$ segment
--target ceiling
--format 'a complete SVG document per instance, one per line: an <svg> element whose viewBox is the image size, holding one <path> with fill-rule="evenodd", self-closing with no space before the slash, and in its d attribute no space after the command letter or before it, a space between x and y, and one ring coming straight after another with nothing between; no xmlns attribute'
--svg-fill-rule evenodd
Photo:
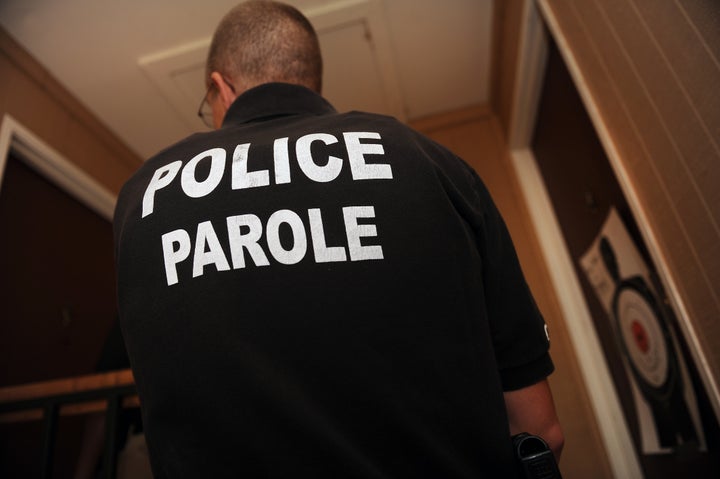
<svg viewBox="0 0 720 479"><path fill-rule="evenodd" d="M233 0L1 0L0 5L0 25L139 156L146 158L173 142L204 128L195 113L204 93L204 60L212 32L222 16L238 2ZM325 64L324 95L341 111L354 109L379 112L407 120L454 109L488 102L491 38L492 0L287 0L306 14L318 31Z"/></svg>

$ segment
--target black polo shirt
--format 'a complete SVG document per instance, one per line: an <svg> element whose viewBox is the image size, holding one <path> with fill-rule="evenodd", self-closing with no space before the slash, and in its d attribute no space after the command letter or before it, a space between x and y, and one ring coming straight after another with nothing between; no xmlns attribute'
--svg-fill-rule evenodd
<svg viewBox="0 0 720 479"><path fill-rule="evenodd" d="M534 384L552 372L544 323L525 284L509 235L484 185L471 168L449 151L389 117L356 112L338 114L322 97L300 86L269 83L246 92L233 103L220 130L194 135L151 158L123 187L114 216L121 321L142 404L144 421L155 477L326 477L330 478L411 477L509 477L513 465L502 391Z"/></svg>

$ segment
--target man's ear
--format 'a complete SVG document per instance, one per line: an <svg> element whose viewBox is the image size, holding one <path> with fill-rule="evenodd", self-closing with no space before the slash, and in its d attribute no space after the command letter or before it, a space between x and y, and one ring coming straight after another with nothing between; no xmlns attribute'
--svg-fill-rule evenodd
<svg viewBox="0 0 720 479"><path fill-rule="evenodd" d="M222 75L218 72L211 72L210 79L217 89L220 101L223 106L226 111L237 97L237 96L232 86L227 83Z"/></svg>

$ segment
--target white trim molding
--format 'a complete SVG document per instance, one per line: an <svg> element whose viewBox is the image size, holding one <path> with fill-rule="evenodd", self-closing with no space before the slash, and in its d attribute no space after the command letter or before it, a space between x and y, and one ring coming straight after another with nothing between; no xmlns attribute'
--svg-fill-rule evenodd
<svg viewBox="0 0 720 479"><path fill-rule="evenodd" d="M639 478L643 477L628 426L625 420L615 388L578 278L547 191L534 156L529 149L516 149L511 151L512 162L526 202L546 263L553 266L549 269L551 279L585 383L614 477L623 478Z"/></svg>
<svg viewBox="0 0 720 479"><path fill-rule="evenodd" d="M43 176L102 217L111 222L117 197L95 180L68 160L61 154L49 146L35 134L10 115L5 114L0 125L0 189L1 191L7 157L11 150L17 153L18 157Z"/></svg>
<svg viewBox="0 0 720 479"><path fill-rule="evenodd" d="M519 51L517 81L514 94L514 104L508 138L508 146L516 175L546 262L550 266L549 273L589 395L590 401L614 477L623 478L643 478L642 472L629 429L618 398L595 327L548 193L533 154L530 149L542 87L546 64L548 43L545 25L534 0L525 1Z"/></svg>

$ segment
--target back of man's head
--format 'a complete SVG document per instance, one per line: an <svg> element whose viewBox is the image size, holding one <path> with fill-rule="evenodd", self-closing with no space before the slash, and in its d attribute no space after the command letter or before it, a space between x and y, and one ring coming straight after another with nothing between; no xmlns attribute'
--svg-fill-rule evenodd
<svg viewBox="0 0 720 479"><path fill-rule="evenodd" d="M270 82L283 82L303 85L319 93L321 89L322 75L322 61L317 36L310 22L294 7L274 1L251 0L240 4L231 10L222 20L215 31L209 52L206 67L206 82L212 72L218 72L233 82L238 91L243 91L258 85Z"/></svg>

